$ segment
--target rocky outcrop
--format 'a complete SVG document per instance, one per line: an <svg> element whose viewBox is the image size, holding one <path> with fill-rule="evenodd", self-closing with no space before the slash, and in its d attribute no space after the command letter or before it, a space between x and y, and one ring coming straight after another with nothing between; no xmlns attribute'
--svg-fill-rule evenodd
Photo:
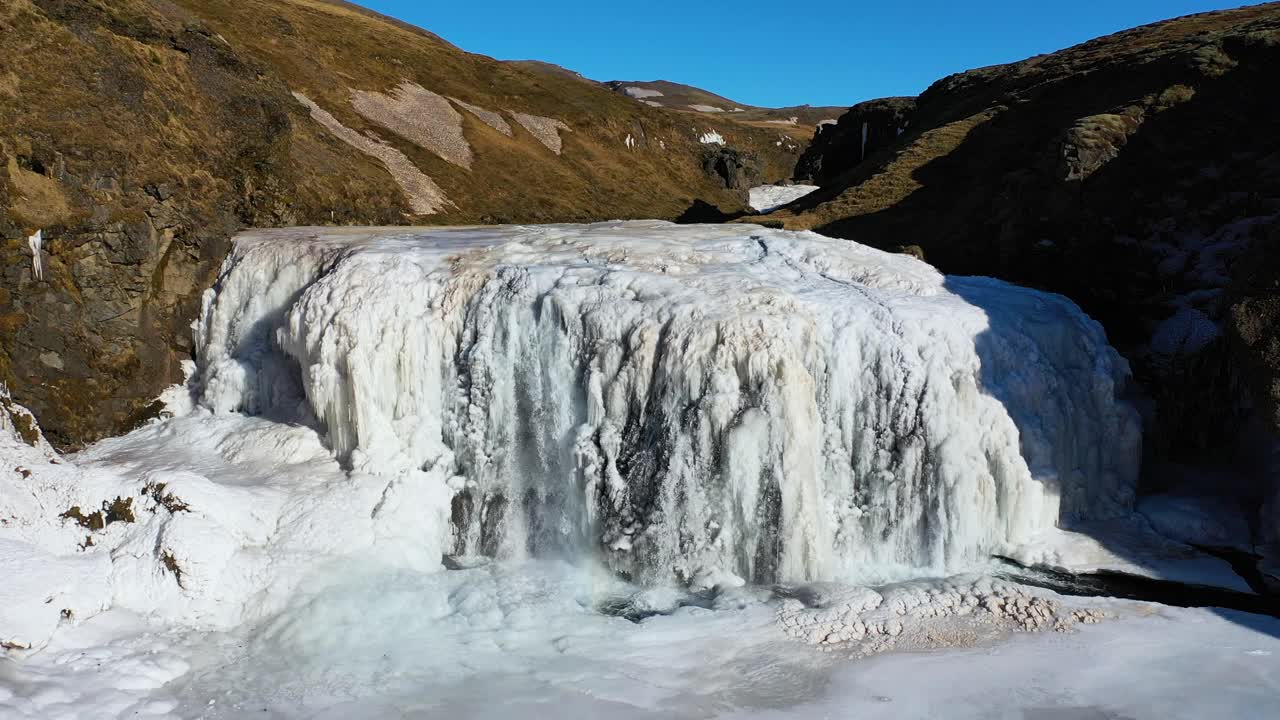
<svg viewBox="0 0 1280 720"><path fill-rule="evenodd" d="M795 172L796 179L808 180L820 185L832 182L841 174L848 171L879 151L894 144L910 125L910 117L915 108L915 97L896 97L867 101L854 106L840 116L836 124L819 125L812 141L798 161Z"/></svg>
<svg viewBox="0 0 1280 720"><path fill-rule="evenodd" d="M1141 384L1146 418L1147 489L1161 489L1169 480L1160 470L1169 463L1235 465L1250 486L1234 489L1247 507L1259 507L1272 480L1249 463L1260 441L1248 428L1265 423L1278 433L1280 301L1277 297L1280 207L1280 138L1273 119L1280 116L1280 96L1272 88L1280 61L1280 4L1272 3L1230 11L1197 15L1119 33L1050 55L954 75L938 81L918 98L905 132L887 145L860 153L866 103L821 134L807 153L809 174L820 178L824 190L771 216L792 228L809 228L889 249L916 243L932 263L951 273L991 275L1067 294L1105 325L1114 344L1128 357Z"/></svg>
<svg viewBox="0 0 1280 720"><path fill-rule="evenodd" d="M181 378L181 361L190 356L190 323L226 252L229 235L242 227L279 225L586 221L622 217L678 217L695 200L745 210L746 196L703 172L703 147L690 132L687 114L644 106L599 85L468 54L426 32L340 2L209 0L7 0L0 7L0 209L0 380L39 417L51 441L64 448L122 431L147 416L158 389ZM717 130L741 151L756 154L774 177L785 176L795 155L776 145L777 131L705 117L699 128ZM638 128L650 142L629 152L621 139ZM36 264L29 235L44 231Z"/></svg>
<svg viewBox="0 0 1280 720"><path fill-rule="evenodd" d="M708 146L703 155L703 168L705 173L721 182L726 189L744 191L759 184L762 176L762 165L758 156L741 151L735 148L712 144Z"/></svg>

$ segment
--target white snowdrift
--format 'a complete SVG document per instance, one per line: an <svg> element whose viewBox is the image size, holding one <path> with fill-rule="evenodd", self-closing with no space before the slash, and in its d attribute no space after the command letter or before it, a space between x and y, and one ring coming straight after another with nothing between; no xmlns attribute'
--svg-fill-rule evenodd
<svg viewBox="0 0 1280 720"><path fill-rule="evenodd" d="M754 187L749 190L749 205L760 213L768 212L790 203L819 189L819 186L799 184L795 185L767 185Z"/></svg>
<svg viewBox="0 0 1280 720"><path fill-rule="evenodd" d="M1128 371L1097 325L1065 299L984 279L945 278L923 262L816 235L741 226L680 227L658 221L592 225L426 230L280 230L242 234L206 304L197 334L200 403L218 413L244 412L317 423L338 458L362 474L418 473L445 500L422 511L456 519L452 537L444 523L425 526L426 541L462 555L601 554L607 567L650 582L733 576L756 581L886 577L958 569L1067 518L1119 516L1130 509L1139 430L1134 412L1115 397Z"/></svg>
<svg viewBox="0 0 1280 720"><path fill-rule="evenodd" d="M11 650L40 649L61 625L77 625L110 608L136 612L155 620L197 628L228 629L280 610L300 580L337 558L368 556L382 565L426 571L438 570L443 547L430 541L441 534L428 528L447 523L448 489L443 483L419 481L420 471L374 476L344 471L310 428L235 415L215 416L199 410L101 443L71 460L59 458L42 440L29 446L0 411L0 574L9 579L0 584L0 646Z"/></svg>

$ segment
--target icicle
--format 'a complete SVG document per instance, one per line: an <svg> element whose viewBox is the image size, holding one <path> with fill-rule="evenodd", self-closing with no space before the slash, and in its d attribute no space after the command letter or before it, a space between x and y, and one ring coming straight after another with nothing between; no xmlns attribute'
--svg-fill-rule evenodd
<svg viewBox="0 0 1280 720"><path fill-rule="evenodd" d="M41 251L42 245L42 230L37 230L33 235L29 236L28 241L32 254L32 266L33 274L36 280L42 280L43 274Z"/></svg>

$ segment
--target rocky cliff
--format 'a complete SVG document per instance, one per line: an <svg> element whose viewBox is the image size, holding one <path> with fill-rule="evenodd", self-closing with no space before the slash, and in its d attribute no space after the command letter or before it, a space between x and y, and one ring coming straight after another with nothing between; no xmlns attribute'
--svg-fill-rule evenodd
<svg viewBox="0 0 1280 720"><path fill-rule="evenodd" d="M1191 16L1124 32L1013 64L978 69L941 79L911 104L896 100L903 133L884 146L873 131L861 153L863 127L877 128L872 110L892 101L859 105L817 138L800 163L799 174L816 177L824 188L773 217L789 228L806 228L887 248L920 247L928 260L947 272L991 275L1067 294L1105 324L1112 340L1132 361L1146 404L1147 488L1155 491L1176 483L1170 465L1230 464L1245 487L1224 489L1255 509L1280 473L1274 461L1280 396L1280 165L1280 97L1275 88L1280 59L1280 4L1270 3L1237 10Z"/></svg>
<svg viewBox="0 0 1280 720"><path fill-rule="evenodd" d="M797 152L777 145L778 132L651 107L577 78L466 53L429 33L341 2L314 0L6 0L0 9L0 376L17 398L37 412L51 440L64 448L122 430L147 416L156 390L180 377L180 361L189 356L190 323L235 230L247 226L314 224L458 223L574 221L624 217L677 217L698 201L732 210L745 206L746 193L703 167L719 146L702 141L709 133L753 159L764 182L789 176ZM39 229L42 243L27 241Z"/></svg>
<svg viewBox="0 0 1280 720"><path fill-rule="evenodd" d="M916 107L915 98L895 97L873 100L857 104L841 115L836 123L819 125L812 141L799 160L794 174L797 179L824 184L835 182L840 175L859 164L868 157L894 144L908 130L911 116Z"/></svg>

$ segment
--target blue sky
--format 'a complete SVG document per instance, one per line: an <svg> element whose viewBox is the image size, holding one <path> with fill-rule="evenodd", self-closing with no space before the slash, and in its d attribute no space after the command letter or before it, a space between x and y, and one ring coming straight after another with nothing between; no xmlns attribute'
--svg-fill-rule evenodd
<svg viewBox="0 0 1280 720"><path fill-rule="evenodd" d="M361 4L428 29L464 49L502 59L538 59L562 65L594 79L670 80L698 86L741 102L762 106L845 105L876 97L917 94L939 77L966 69L1015 60L1067 47L1100 35L1170 17L1241 5L1220 0L887 0L722 1L498 0L360 0Z"/></svg>

